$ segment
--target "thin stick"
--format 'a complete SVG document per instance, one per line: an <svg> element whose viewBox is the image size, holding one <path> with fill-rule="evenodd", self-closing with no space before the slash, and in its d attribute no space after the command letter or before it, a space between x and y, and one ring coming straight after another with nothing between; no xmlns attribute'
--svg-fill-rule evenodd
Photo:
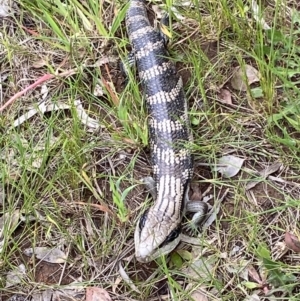
<svg viewBox="0 0 300 301"><path fill-rule="evenodd" d="M0 108L0 113L6 108L10 105L17 99L23 95L28 91L32 89L46 81L55 77L55 75L49 74L45 74L35 82L13 96L1 107Z"/></svg>
<svg viewBox="0 0 300 301"><path fill-rule="evenodd" d="M36 81L35 82L13 96L1 107L0 108L0 113L10 105L17 99L23 95L28 91L43 83L44 82L54 78L57 76L60 77L67 77L74 74L80 70L80 68L75 68L60 73L58 74L46 74L41 77ZM99 67L104 64L115 61L114 57L106 57L101 60L95 64L89 66L84 64L81 68L88 67ZM111 93L111 91L110 87L106 87L110 90ZM112 94L112 98L114 96L113 92Z"/></svg>

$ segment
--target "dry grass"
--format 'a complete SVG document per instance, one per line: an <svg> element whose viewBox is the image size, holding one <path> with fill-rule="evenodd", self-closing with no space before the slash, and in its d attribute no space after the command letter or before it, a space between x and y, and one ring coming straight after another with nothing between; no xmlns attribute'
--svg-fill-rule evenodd
<svg viewBox="0 0 300 301"><path fill-rule="evenodd" d="M195 140L193 147L196 165L191 194L193 199L212 193L211 205L217 207L219 197L229 189L214 222L200 237L201 248L182 244L167 258L146 265L136 262L133 256L133 234L136 221L150 201L139 179L150 174L146 116L142 97L133 75L126 87L120 71L118 59L124 60L130 48L124 26L125 2L97 1L35 1L23 0L14 7L16 13L0 20L0 97L1 105L46 74L56 75L15 100L0 116L1 137L0 235L0 294L3 301L16 294L28 301L35 294L51 289L56 292L75 282L82 288L94 286L104 288L115 300L191 300L192 292L202 293L194 300L299 300L299 202L300 196L299 161L299 62L299 12L286 9L296 7L293 2L272 2L261 7L263 15L271 30L267 31L257 24L250 6L238 1L193 1L194 7L177 7L184 21L173 20L170 52L184 81L189 102ZM254 66L261 74L260 80L243 91L234 90L230 83L236 67L246 64ZM213 170L220 157L230 154L245 160L239 173L230 179ZM50 263L24 252L28 248L57 248L65 253L66 261ZM7 288L7 278L22 263L26 269L18 284ZM14 121L33 108L38 108L36 114L18 126L14 126ZM75 101L79 101L96 126L86 125ZM42 112L40 103L64 105L69 108ZM275 164L279 167L270 174L258 173ZM232 104L224 103L224 91L232 98ZM254 188L246 189L252 181L259 182ZM170 9L170 2L164 9Z"/></svg>

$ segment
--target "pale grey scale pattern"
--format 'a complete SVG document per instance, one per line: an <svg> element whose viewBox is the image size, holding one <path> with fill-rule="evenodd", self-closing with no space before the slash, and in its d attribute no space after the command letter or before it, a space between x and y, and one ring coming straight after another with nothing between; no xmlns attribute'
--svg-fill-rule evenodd
<svg viewBox="0 0 300 301"><path fill-rule="evenodd" d="M190 174L189 170L190 171L192 167L191 165L191 161L189 157L190 154L182 154L187 156L186 157L182 157L179 162L178 164L177 160L179 159L173 159L176 163L171 164L170 164L162 159L162 154L152 154L154 160L156 160L156 164L152 165L158 167L156 172L155 174L158 178L162 176L169 175L167 174L172 175L183 180L183 182L184 182L189 179ZM173 160L171 158L170 158L165 159L169 161ZM176 164L176 168L173 167ZM179 156L179 154L176 155Z"/></svg>
<svg viewBox="0 0 300 301"><path fill-rule="evenodd" d="M164 42L161 40L160 40L154 43L149 42L143 47L137 51L135 53L136 60L138 61L145 57L150 56L157 55L157 57L159 60L161 51L164 47Z"/></svg>
<svg viewBox="0 0 300 301"><path fill-rule="evenodd" d="M150 145L151 151L151 157L152 165L158 167L154 171L155 180L164 175L170 174L183 179L183 182L187 181L191 176L192 172L186 173L186 170L192 170L193 166L193 159L191 154L189 150L185 147L184 143L186 143L186 136L181 139L174 140L168 139L164 139L160 136L161 137L156 136L157 132L154 132L152 136L150 131L150 136L152 137ZM167 158L166 154L172 155ZM162 155L164 150L164 156Z"/></svg>
<svg viewBox="0 0 300 301"><path fill-rule="evenodd" d="M169 58L161 35L152 28L147 16L145 0L130 0L126 18L126 24L142 88L144 94L149 116L148 120L150 151L157 198L147 212L141 218L135 233L136 255L139 261L145 262L162 254L168 254L180 240L179 235L185 196L192 173L193 165L193 158L188 145L193 137L189 128L189 121L186 98L184 94L182 81L176 70L175 66Z"/></svg>
<svg viewBox="0 0 300 301"><path fill-rule="evenodd" d="M192 157L190 151L186 148L182 144L178 143L178 147L174 147L174 144L169 146L169 141L164 143L162 139L153 139L150 144L151 148L151 154L152 166L157 165L159 168L159 172L156 174L163 175L167 174L178 175L183 178L182 173L187 169L192 169L193 165ZM169 157L165 156L169 153Z"/></svg>
<svg viewBox="0 0 300 301"><path fill-rule="evenodd" d="M148 19L147 12L145 8L144 1L142 0L136 0L134 1L130 1L130 6L127 12L126 17L126 21L127 31L128 29L129 33L133 31L128 27L128 21L130 21L130 19L135 17L138 16L143 16L147 18L148 21ZM149 23L150 25L150 22Z"/></svg>
<svg viewBox="0 0 300 301"><path fill-rule="evenodd" d="M147 15L146 10L134 7L134 8L129 10L130 13L127 16L126 23L129 34L129 38L136 54L140 53L144 51L148 51L150 50L155 51L157 48L155 55L161 55L167 57L167 52L164 46L164 43L162 39L160 34L156 31L154 29L150 24L149 20L147 19ZM137 22L131 21L135 18L142 18L142 22ZM145 70L149 67L145 66L141 66L141 70ZM137 55L135 59L139 60L139 55ZM156 60L159 57L155 57ZM151 54L150 59L151 61Z"/></svg>
<svg viewBox="0 0 300 301"><path fill-rule="evenodd" d="M129 19L128 17L126 21L127 25L128 25L132 28L134 27L131 27L135 24L139 24L139 29L141 25L142 26L147 26L149 25L149 21L147 17L147 16L142 15L138 14L138 15L131 16Z"/></svg>
<svg viewBox="0 0 300 301"><path fill-rule="evenodd" d="M137 51L143 48L143 45L141 45L141 41L145 41L144 40L145 35L149 35L148 34L153 32L153 28L149 25L142 27L141 28L139 24L139 28L132 32L130 36L130 39L132 43L134 46L135 51ZM153 38L155 37L152 38L153 42L157 41L157 38ZM137 41L138 41L138 43L134 43Z"/></svg>
<svg viewBox="0 0 300 301"><path fill-rule="evenodd" d="M178 132L183 132L185 129L185 119L184 121L185 116L181 116L180 118L176 120L172 120L172 118L166 118L160 121L154 118L149 118L149 127L160 132L170 134L174 133L178 135Z"/></svg>
<svg viewBox="0 0 300 301"><path fill-rule="evenodd" d="M185 173L187 169L191 169L187 167L187 166L190 161L190 157L189 159L190 154L187 152L188 153L182 152L178 152L172 153L172 150L168 149L164 149L159 152L157 152L152 155L156 156L156 158L157 166L159 162L159 166L164 168L160 168L159 172L156 173L160 175L160 176L167 175L169 171L170 172L173 172L169 174L182 179L187 179L189 175ZM175 163L176 165L176 171L174 168Z"/></svg>
<svg viewBox="0 0 300 301"><path fill-rule="evenodd" d="M181 120L187 126L188 121L188 117L185 113L186 107L182 99L184 99L184 95L181 91L176 98L172 101L168 102L164 102L163 99L159 102L153 103L153 101L149 100L149 96L147 99L146 97L146 103L148 110L152 110L153 112L152 117L158 122L162 122L166 117L171 120L174 121ZM161 114L162 111L167 112L167 117L166 114Z"/></svg>
<svg viewBox="0 0 300 301"><path fill-rule="evenodd" d="M139 76L142 83L144 92L146 96L146 104L150 116L149 121L149 132L152 164L153 166L154 179L156 182L158 191L160 186L159 181L167 181L168 177L172 177L173 184L180 179L180 189L183 190L191 175L192 165L192 157L185 144L189 141L190 136L189 125L186 110L186 101L183 90L182 81L178 74L174 65L168 58L168 53L161 38L160 34L151 27L147 17L147 13L144 4L142 0L132 0L127 18L127 27L130 39L135 55Z"/></svg>
<svg viewBox="0 0 300 301"><path fill-rule="evenodd" d="M154 78L155 79L156 79L160 76L166 76L166 73L170 71L172 67L172 64L173 63L164 61L162 57L162 61L161 63L155 62L152 61L154 60L149 60L146 65L147 65L147 69L145 68L144 67L143 71L138 72L140 77L143 82L147 82Z"/></svg>
<svg viewBox="0 0 300 301"><path fill-rule="evenodd" d="M177 74L175 67L173 65L169 65L171 66L163 72L164 73L159 74L155 77L144 80L143 83L145 91L145 93L147 96L147 101L149 98L149 103L151 106L153 102L151 99L152 96L157 95L157 93L165 93L170 93L178 84L178 80L179 82L180 78ZM175 101L178 106L179 102L183 103L182 106L184 105L185 99L183 92L180 91L178 96L174 97L172 102L171 104ZM168 94L166 94L165 98L166 97L168 97ZM162 97L161 102L164 101ZM142 65L144 66L147 62ZM175 107L174 104L173 104L173 108ZM143 69L143 70L147 70L148 68L147 69ZM155 101L158 102L160 101Z"/></svg>
<svg viewBox="0 0 300 301"><path fill-rule="evenodd" d="M148 103L152 106L161 105L169 105L173 106L174 101L177 107L178 106L183 102L180 100L185 99L185 97L183 93L183 85L182 80L179 76L178 82L177 80L176 86L170 86L168 90L166 91L159 91L152 94L146 94L146 98ZM186 106L184 103L184 107L186 110Z"/></svg>
<svg viewBox="0 0 300 301"><path fill-rule="evenodd" d="M151 139L157 148L162 149L172 149L176 151L180 151L182 149L186 149L187 147L187 142L186 138L188 133L187 130L178 131L176 135L176 133L166 134L162 132L158 132L158 131L151 128L150 129L150 135L155 132L156 138Z"/></svg>
<svg viewBox="0 0 300 301"><path fill-rule="evenodd" d="M185 193L188 185L188 180L186 180L182 177L178 177L177 175L167 174L169 175L163 175L158 178L157 189L158 199L162 199L163 195L167 202L158 202L154 204L154 210L157 212L163 212L163 217L167 218L171 217L179 220L183 210L184 202L182 197ZM188 170L187 173L188 175Z"/></svg>
<svg viewBox="0 0 300 301"><path fill-rule="evenodd" d="M161 67L165 65L170 68L174 68L174 67L170 65L170 61L167 57L168 54L166 50L165 51L164 41L160 39L158 39L154 41L142 41L143 45L139 45L139 47L136 47L135 54L137 64L141 66L143 72L146 72L152 68L159 67Z"/></svg>

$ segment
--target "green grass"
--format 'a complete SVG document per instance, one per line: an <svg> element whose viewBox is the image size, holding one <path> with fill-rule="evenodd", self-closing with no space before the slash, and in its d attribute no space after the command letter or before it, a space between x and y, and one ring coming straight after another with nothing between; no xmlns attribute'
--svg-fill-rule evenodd
<svg viewBox="0 0 300 301"><path fill-rule="evenodd" d="M70 109L37 114L13 129L12 122L42 100L41 85L19 98L0 117L1 138L0 184L4 187L3 201L0 205L0 228L4 216L3 234L0 240L0 291L3 301L16 292L25 296L50 287L56 289L81 278L83 287L98 286L104 288L115 298L122 297L143 300L171 296L175 300L192 300L191 293L199 289L211 300L245 300L255 293L263 300L299 300L299 255L294 251L283 252L285 232L289 232L299 237L298 223L299 209L299 166L300 122L299 79L300 51L298 23L300 19L299 11L285 11L282 6L293 8L294 2L274 1L261 8L261 14L271 29L265 30L254 20L250 4L239 1L192 1L195 7L180 7L173 1L165 1L164 9L170 13L173 4L185 19L181 22L173 15L169 51L184 79L194 137L193 149L196 165L192 187L195 191L197 183L202 194L208 189L215 201L228 187L229 192L214 223L200 236L201 247L179 246L178 251L158 261L158 265L141 265L133 259L133 233L138 218L151 201L147 197L140 179L151 174L148 149L147 116L143 96L140 92L134 70L130 72L128 86L123 85L118 60L125 60L129 47L124 21L127 7L125 1L109 2L67 0L35 1L21 0L19 13L1 21L0 50L1 77L8 76L0 85L1 104L45 74L75 70L70 76L58 77L44 84L48 90L46 102L69 104ZM251 85L243 92L231 89L230 80L237 66L244 67L250 64L260 72L260 82ZM226 179L206 165L215 165L220 157L229 154L245 158L242 169L234 178ZM23 255L25 249L31 247L59 248L69 256L65 264L48 264L34 257L30 258ZM275 162L282 162L282 167L272 175L275 179L265 179L249 192L244 186L261 176L254 174ZM22 263L26 266L26 276L15 287L5 288L8 273ZM99 121L99 128L93 131L84 126L74 104L74 100L80 100L89 117ZM229 105L219 102L220 88L230 91L233 104ZM103 96L94 96L94 90L97 85L102 86ZM97 61L114 56L110 63L97 65ZM120 273L119 263L128 275Z"/></svg>

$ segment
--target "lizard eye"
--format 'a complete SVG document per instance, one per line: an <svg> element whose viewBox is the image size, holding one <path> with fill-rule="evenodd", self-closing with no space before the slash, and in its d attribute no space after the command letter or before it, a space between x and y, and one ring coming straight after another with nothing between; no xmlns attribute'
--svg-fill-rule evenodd
<svg viewBox="0 0 300 301"><path fill-rule="evenodd" d="M139 229L141 232L144 227L145 223L145 222L147 218L148 210L146 210L141 217L139 221Z"/></svg>
<svg viewBox="0 0 300 301"><path fill-rule="evenodd" d="M160 248L169 243L175 240L179 235L181 231L181 227L179 224L178 228L177 228L171 232L170 233L166 238L164 242L159 246Z"/></svg>

